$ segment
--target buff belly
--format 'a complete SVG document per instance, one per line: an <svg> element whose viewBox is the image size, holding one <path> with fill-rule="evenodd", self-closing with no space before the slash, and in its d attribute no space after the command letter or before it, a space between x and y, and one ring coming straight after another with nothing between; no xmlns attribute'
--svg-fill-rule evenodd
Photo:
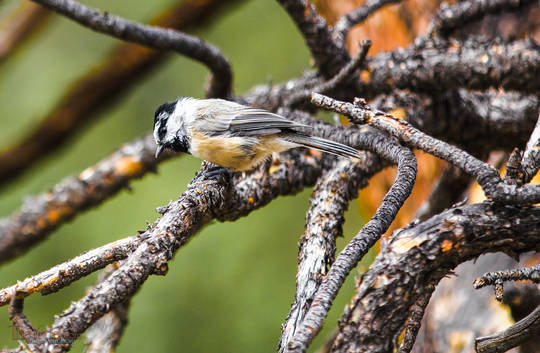
<svg viewBox="0 0 540 353"><path fill-rule="evenodd" d="M192 136L190 153L195 156L227 168L237 171L244 171L252 169L258 165L274 152L281 152L297 146L296 144L283 140L275 135L256 137L234 137L210 136L200 133L196 133Z"/></svg>

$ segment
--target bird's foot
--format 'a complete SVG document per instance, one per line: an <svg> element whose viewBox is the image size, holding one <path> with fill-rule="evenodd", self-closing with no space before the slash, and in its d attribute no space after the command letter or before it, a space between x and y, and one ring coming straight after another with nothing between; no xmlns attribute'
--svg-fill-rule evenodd
<svg viewBox="0 0 540 353"><path fill-rule="evenodd" d="M203 172L203 176L205 179L209 179L216 180L219 182L229 182L232 176L232 173L228 168L216 165L212 165L207 169Z"/></svg>

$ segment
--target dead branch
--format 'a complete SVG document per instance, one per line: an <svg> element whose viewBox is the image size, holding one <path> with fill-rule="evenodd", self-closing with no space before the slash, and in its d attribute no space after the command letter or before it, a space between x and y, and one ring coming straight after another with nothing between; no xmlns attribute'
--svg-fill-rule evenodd
<svg viewBox="0 0 540 353"><path fill-rule="evenodd" d="M464 88L468 89L483 90L495 88L519 92L538 102L537 96L540 89L540 85L536 79L540 74L540 50L532 41L505 43L499 39L471 39L463 42L434 40L422 37L409 47L367 58L365 74L350 85L342 85L331 93L337 99L352 100L354 96L372 99L382 94L390 94L398 89L409 90L415 93L423 93L431 95L442 96L450 91ZM257 86L244 97L249 104L271 110L277 110L283 103L284 99L307 87L305 78L292 80L278 86Z"/></svg>
<svg viewBox="0 0 540 353"><path fill-rule="evenodd" d="M308 100L312 92L325 93L331 91L346 80L351 80L354 76L355 71L363 65L369 49L372 44L370 40L365 40L360 44L360 48L356 56L333 77L328 81L320 83L316 87L307 88L293 95L286 100L285 106L293 106L305 100Z"/></svg>
<svg viewBox="0 0 540 353"><path fill-rule="evenodd" d="M198 38L176 30L163 28L135 23L110 14L92 9L73 0L32 0L91 29L114 37L161 50L172 50L204 64L209 68L213 75L211 79L208 96L225 98L232 97L232 71L228 61L218 48Z"/></svg>
<svg viewBox="0 0 540 353"><path fill-rule="evenodd" d="M89 328L86 332L86 340L88 345L84 353L106 353L113 352L118 344L123 334L125 328L128 322L128 312L130 304L130 299L116 305L111 311L106 314ZM118 264L115 265L111 265L104 274L100 275L99 282L103 281L106 278L118 268Z"/></svg>
<svg viewBox="0 0 540 353"><path fill-rule="evenodd" d="M405 200L411 192L416 176L416 158L412 152L389 139L384 137L370 147L378 154L398 165L398 172L393 185L385 196L375 214L356 236L352 239L338 256L323 280L303 321L297 328L292 340L287 343L287 352L305 352L308 346L319 331L338 292L348 274L387 229Z"/></svg>
<svg viewBox="0 0 540 353"><path fill-rule="evenodd" d="M458 88L485 89L492 87L529 94L536 95L540 92L540 84L534 78L540 76L540 49L532 42L519 42L505 43L498 39L470 39L463 42L432 41L421 39L415 44L405 49L381 54L374 58L368 58L367 63L370 72L369 81L363 84L362 97L369 98L385 92L390 92L396 88L410 89L416 92L442 92Z"/></svg>
<svg viewBox="0 0 540 353"><path fill-rule="evenodd" d="M40 293L43 295L53 293L67 286L77 280L105 267L113 262L125 259L140 245L141 239L137 235L113 242L89 251L61 264L55 266L50 269L25 279L12 286L0 290L0 306L9 304L13 299L14 292L22 298L35 293Z"/></svg>
<svg viewBox="0 0 540 353"><path fill-rule="evenodd" d="M517 346L526 341L533 335L537 335L540 330L540 305L533 312L526 317L502 332L493 335L477 338L475 342L475 350L479 353L493 353L505 351Z"/></svg>
<svg viewBox="0 0 540 353"><path fill-rule="evenodd" d="M437 34L443 36L449 35L452 31L465 25L470 22L481 19L489 14L493 14L503 12L514 11L533 4L534 0L475 0L473 1L465 1L452 5L442 4L436 15L435 15L428 31L432 35Z"/></svg>
<svg viewBox="0 0 540 353"><path fill-rule="evenodd" d="M380 110L387 111L402 109L406 112L407 119L412 125L434 137L455 144L478 158L483 158L495 149L503 149L510 152L517 146L524 147L532 131L540 113L540 101L537 97L524 95L513 92L500 93L491 91L480 93L460 89L438 95L414 94L410 92L396 91L390 95L379 98L372 104Z"/></svg>
<svg viewBox="0 0 540 353"><path fill-rule="evenodd" d="M486 286L495 285L499 281L503 282L508 281L529 280L535 283L540 283L540 264L531 267L527 267L518 269L514 269L502 271L492 272L487 273L480 277L475 280L473 284L476 290Z"/></svg>
<svg viewBox="0 0 540 353"><path fill-rule="evenodd" d="M312 96L312 102L317 105L348 116L353 123L358 124L368 123L398 138L410 147L417 148L445 160L461 169L475 178L489 197L498 202L520 204L532 204L540 201L540 186L528 184L517 188L512 185L505 184L501 179L496 169L472 156L456 147L436 139L417 130L404 120L396 118L389 114L371 110L363 100L356 100L354 105L349 103L337 101L314 92Z"/></svg>
<svg viewBox="0 0 540 353"><path fill-rule="evenodd" d="M499 252L520 253L532 250L538 250L539 235L534 225L540 218L540 207L528 207L503 206L485 203L458 207L448 210L417 225L399 231L382 250L369 270L363 275L361 284L350 306L346 310L339 326L339 333L331 352L347 352L353 350L359 352L387 352L404 325L411 305L433 287L425 284L436 283L460 263L488 252Z"/></svg>
<svg viewBox="0 0 540 353"><path fill-rule="evenodd" d="M120 340L127 324L127 313L129 306L129 302L125 302L117 305L110 311L89 328L86 334L87 341L90 343L85 352L86 353L104 353L113 352Z"/></svg>
<svg viewBox="0 0 540 353"><path fill-rule="evenodd" d="M278 0L293 20L306 41L306 43L315 61L315 65L322 76L328 79L336 75L341 68L350 60L349 56L344 47L337 44L332 37L326 22L317 12L311 1L307 0Z"/></svg>
<svg viewBox="0 0 540 353"><path fill-rule="evenodd" d="M412 349L421 326L421 322L424 315L425 310L428 304L431 297L431 293L435 290L435 286L432 284L428 284L425 292L423 295L419 296L415 303L411 306L409 315L405 324L405 333L404 333L401 345L399 347L398 353L409 353Z"/></svg>
<svg viewBox="0 0 540 353"><path fill-rule="evenodd" d="M351 28L352 27L363 22L371 15L375 13L386 5L399 3L402 0L369 0L362 5L357 8L344 16L340 18L333 28L333 34L338 42L345 43L346 36Z"/></svg>
<svg viewBox="0 0 540 353"><path fill-rule="evenodd" d="M128 187L129 182L134 179L139 178L149 172L155 171L158 163L173 156L169 151L159 159L154 158L156 146L152 135L147 136L124 145L118 150L95 165L86 169L77 177L69 177L60 182L51 190L39 196L27 200L23 206L10 217L0 221L0 264L20 255L33 246L46 238L48 234L83 211L100 204L124 188Z"/></svg>
<svg viewBox="0 0 540 353"><path fill-rule="evenodd" d="M336 246L336 238L342 235L342 227L345 220L344 214L351 200L357 197L358 189L367 186L368 180L384 166L381 160L373 154L366 154L356 165L347 160L339 161L336 166L323 174L319 179L311 198L310 207L306 217L306 229L300 240L299 251L299 261L296 284L296 294L292 306L285 322L282 326L282 334L279 345L278 351L282 352L287 348L286 344L291 340L298 326L302 321L312 302L314 296L330 266L334 261Z"/></svg>
<svg viewBox="0 0 540 353"><path fill-rule="evenodd" d="M38 347L39 343L39 334L24 314L23 311L23 301L25 300L14 291L12 294L12 298L10 302L9 311L9 318L13 323L15 329L20 336L28 345L30 349L34 350Z"/></svg>
<svg viewBox="0 0 540 353"><path fill-rule="evenodd" d="M540 115L538 121L532 134L531 135L529 140L523 153L523 157L519 168L521 172L522 178L521 178L523 183L527 183L531 181L538 171L540 167Z"/></svg>

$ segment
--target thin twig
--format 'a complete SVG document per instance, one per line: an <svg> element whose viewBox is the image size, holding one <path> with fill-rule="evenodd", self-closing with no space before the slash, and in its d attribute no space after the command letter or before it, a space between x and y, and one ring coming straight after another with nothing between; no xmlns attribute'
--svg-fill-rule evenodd
<svg viewBox="0 0 540 353"><path fill-rule="evenodd" d="M439 95L413 93L409 91L394 91L391 95L380 96L371 105L379 110L386 111L402 110L411 124L431 136L459 146L481 160L496 148L511 151L517 146L524 146L532 131L540 113L540 101L537 97L524 95L514 92L499 92L489 91L481 93L460 89L456 91L449 91Z"/></svg>
<svg viewBox="0 0 540 353"><path fill-rule="evenodd" d="M285 103L286 106L293 106L310 98L311 92L324 93L331 91L346 80L356 79L357 78L353 76L355 71L362 66L372 43L371 40L363 40L360 44L359 50L356 56L331 79L312 88L307 88L291 96Z"/></svg>
<svg viewBox="0 0 540 353"><path fill-rule="evenodd" d="M521 164L523 155L523 151L516 147L509 156L506 165L506 172L503 179L504 183L511 184L522 185L523 175L521 168Z"/></svg>
<svg viewBox="0 0 540 353"><path fill-rule="evenodd" d="M333 28L333 34L338 42L344 43L347 35L351 27L361 23L367 19L371 15L375 13L382 8L387 5L391 4L395 4L400 2L403 0L368 0L367 2L350 12L340 18Z"/></svg>
<svg viewBox="0 0 540 353"><path fill-rule="evenodd" d="M157 49L166 50L172 50L204 64L213 72L208 96L227 98L232 97L232 71L228 61L218 48L195 37L176 30L162 28L134 23L113 15L90 8L73 0L32 0L79 23L96 31L121 39L133 42Z"/></svg>
<svg viewBox="0 0 540 353"><path fill-rule="evenodd" d="M405 332L400 346L399 347L398 353L409 353L412 349L421 326L422 319L423 319L425 310L428 304L432 294L435 288L435 284L427 283L426 286L426 290L417 300L411 307L409 316L405 325Z"/></svg>
<svg viewBox="0 0 540 353"><path fill-rule="evenodd" d="M478 278L474 281L473 285L475 289L479 289L483 287L492 285L496 285L501 287L500 291L502 292L502 286L503 282L508 281L529 280L535 283L540 283L540 264L534 266L516 269L512 269L501 271L493 272L489 272Z"/></svg>
<svg viewBox="0 0 540 353"><path fill-rule="evenodd" d="M533 312L523 319L503 331L493 335L480 337L475 339L475 350L479 353L490 353L505 352L510 349L519 345L534 336L537 335L540 330L540 305Z"/></svg>
<svg viewBox="0 0 540 353"><path fill-rule="evenodd" d="M22 295L21 295L14 289L11 294L10 304L8 311L9 315L9 319L13 322L14 327L18 335L30 346L34 346L35 342L34 342L38 337L38 332L33 326L24 314L23 311L24 300Z"/></svg>

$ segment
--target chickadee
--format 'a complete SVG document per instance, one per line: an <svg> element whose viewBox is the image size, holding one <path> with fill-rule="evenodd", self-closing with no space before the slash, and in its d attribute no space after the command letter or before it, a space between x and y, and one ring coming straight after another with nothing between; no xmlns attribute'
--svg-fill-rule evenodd
<svg viewBox="0 0 540 353"><path fill-rule="evenodd" d="M280 152L297 147L307 147L349 158L359 158L358 151L351 147L329 140L313 136L307 133L312 127L293 122L279 115L262 110L249 107L233 102L220 99L198 99L187 97L180 97L173 101L162 104L155 112L154 125L154 137L158 147L155 154L156 159L165 147L178 152L186 152L198 157L234 171L245 171L253 169L274 152Z"/></svg>

